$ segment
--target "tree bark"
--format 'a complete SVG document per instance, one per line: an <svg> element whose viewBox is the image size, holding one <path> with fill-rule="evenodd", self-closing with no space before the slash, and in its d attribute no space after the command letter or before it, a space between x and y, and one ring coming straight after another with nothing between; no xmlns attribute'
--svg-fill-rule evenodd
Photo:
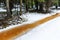
<svg viewBox="0 0 60 40"><path fill-rule="evenodd" d="M22 0L20 0L20 15L22 15Z"/></svg>
<svg viewBox="0 0 60 40"><path fill-rule="evenodd" d="M35 0L31 0L31 8L33 8L33 1Z"/></svg>
<svg viewBox="0 0 60 40"><path fill-rule="evenodd" d="M9 0L6 0L6 4L7 10L7 16L10 17L12 16L10 12L9 4Z"/></svg>
<svg viewBox="0 0 60 40"><path fill-rule="evenodd" d="M46 7L44 8L46 8L46 12L49 12L49 7L51 6L52 2L52 0L46 0L45 3Z"/></svg>
<svg viewBox="0 0 60 40"><path fill-rule="evenodd" d="M26 12L28 12L28 0L25 0L26 6Z"/></svg>
<svg viewBox="0 0 60 40"><path fill-rule="evenodd" d="M39 10L40 12L44 12L43 7L43 2L39 2Z"/></svg>
<svg viewBox="0 0 60 40"><path fill-rule="evenodd" d="M35 4L36 10L38 10L38 1L36 0L34 0Z"/></svg>

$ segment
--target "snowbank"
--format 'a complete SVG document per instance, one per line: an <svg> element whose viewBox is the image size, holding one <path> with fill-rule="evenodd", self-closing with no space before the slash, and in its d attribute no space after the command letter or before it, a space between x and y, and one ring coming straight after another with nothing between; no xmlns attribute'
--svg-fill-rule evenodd
<svg viewBox="0 0 60 40"><path fill-rule="evenodd" d="M19 26L25 24L32 23L36 21L44 18L48 16L55 15L51 13L52 14L45 14L33 13L25 13L27 14L24 14L20 17L23 17L27 19L28 19L28 21L21 23L23 24L12 25L6 28L2 29L0 29L0 32L3 31L13 28L17 26Z"/></svg>
<svg viewBox="0 0 60 40"><path fill-rule="evenodd" d="M38 26L24 35L17 38L14 40L60 40L60 17L58 17L54 19L43 24Z"/></svg>
<svg viewBox="0 0 60 40"><path fill-rule="evenodd" d="M54 19L43 24L38 26L32 30L30 31L26 34L15 39L16 40L60 40L60 17L58 17ZM0 32L7 30L8 30L17 26L19 26L25 24L32 23L36 21L44 18L55 14L59 12L60 12L60 10L56 11L58 10L55 10L54 13L48 14L50 13L46 14L42 14L38 13L40 14L36 13L27 13L22 15L22 17L24 17L28 19L28 21L26 22L21 23L23 24L13 25L12 25L6 28L2 29L0 29Z"/></svg>

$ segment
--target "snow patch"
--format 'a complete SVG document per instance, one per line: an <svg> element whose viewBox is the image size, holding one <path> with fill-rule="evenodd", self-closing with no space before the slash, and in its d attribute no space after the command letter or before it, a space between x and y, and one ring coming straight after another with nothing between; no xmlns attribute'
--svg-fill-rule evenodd
<svg viewBox="0 0 60 40"><path fill-rule="evenodd" d="M14 40L60 40L60 17L58 17L50 21L38 26L24 35L17 38Z"/></svg>

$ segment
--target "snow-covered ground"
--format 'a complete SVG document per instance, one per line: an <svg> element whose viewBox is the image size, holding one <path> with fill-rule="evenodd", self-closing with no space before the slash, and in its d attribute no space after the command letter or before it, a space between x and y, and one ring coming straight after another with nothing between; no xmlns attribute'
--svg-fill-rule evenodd
<svg viewBox="0 0 60 40"><path fill-rule="evenodd" d="M48 16L54 15L54 13L52 14L53 13L49 14L45 14L35 13L25 13L27 14L23 14L21 17L25 18L29 21L24 22L21 24L16 25L12 25L3 29L0 29L0 32L6 30L7 30L11 28L13 28L17 26L25 24L32 23L36 21L44 18Z"/></svg>
<svg viewBox="0 0 60 40"><path fill-rule="evenodd" d="M15 39L15 40L60 40L60 17L58 17L54 19L49 21L41 25L40 25L30 31L22 36L21 36ZM40 19L40 17L43 18L43 16L44 14L40 14L40 17L39 16L36 16L36 14L31 18L31 20L29 19L30 21L33 21L33 20L39 20ZM57 11L57 10L54 10L55 13L60 12L60 10ZM48 15L49 16L53 14L47 14L45 16ZM36 17L37 19L33 18L33 17ZM28 16L32 14L29 14ZM39 15L38 13L37 15ZM34 19L32 20L32 19Z"/></svg>
<svg viewBox="0 0 60 40"><path fill-rule="evenodd" d="M60 40L60 17L58 17L54 19L43 24L38 26L24 35L17 38L14 40Z"/></svg>
<svg viewBox="0 0 60 40"><path fill-rule="evenodd" d="M6 12L6 10L2 8L0 8L0 12Z"/></svg>
<svg viewBox="0 0 60 40"><path fill-rule="evenodd" d="M0 7L0 12L6 12L8 10L1 8ZM17 9L13 8L12 11L20 11L20 8L15 8ZM24 9L21 10L24 11Z"/></svg>
<svg viewBox="0 0 60 40"><path fill-rule="evenodd" d="M57 10L55 9L50 11L54 12L52 13L60 13L60 10Z"/></svg>
<svg viewBox="0 0 60 40"><path fill-rule="evenodd" d="M38 26L30 31L24 35L17 38L14 40L60 40L60 17L58 17L54 19L43 24ZM36 21L44 18L48 16L54 15L56 13L60 13L60 10L53 10L52 9L53 13L48 14L50 13L46 14L34 13L27 13L22 15L22 17L24 17L29 20L26 22L21 23L23 24L13 25L12 25L6 28L2 29L0 29L0 33L1 32L5 30L9 30L7 29L13 28L17 26L25 24L32 23Z"/></svg>

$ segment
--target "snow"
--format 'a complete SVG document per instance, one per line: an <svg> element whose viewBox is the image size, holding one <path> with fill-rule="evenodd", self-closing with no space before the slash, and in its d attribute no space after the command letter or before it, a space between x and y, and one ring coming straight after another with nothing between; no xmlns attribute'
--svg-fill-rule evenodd
<svg viewBox="0 0 60 40"><path fill-rule="evenodd" d="M8 10L1 8L0 7L0 12L6 12ZM17 9L13 8L12 11L20 11L20 8L15 8ZM24 9L21 10L24 11Z"/></svg>
<svg viewBox="0 0 60 40"><path fill-rule="evenodd" d="M43 24L38 26L24 35L17 38L14 40L60 40L60 17L58 17L54 19Z"/></svg>
<svg viewBox="0 0 60 40"><path fill-rule="evenodd" d="M53 7L49 7L52 8L57 8L55 6L51 6ZM60 6L57 7L60 8Z"/></svg>
<svg viewBox="0 0 60 40"><path fill-rule="evenodd" d="M0 12L6 12L6 10L2 8L0 8Z"/></svg>
<svg viewBox="0 0 60 40"><path fill-rule="evenodd" d="M17 26L19 26L25 24L29 24L41 19L45 18L45 17L53 15L54 14L41 14L37 13L39 14L35 13L28 13L30 12L27 13L22 15L21 17L28 19L28 21L21 23L23 24L12 25L6 28L2 29L0 29L0 32L7 30L8 30Z"/></svg>
<svg viewBox="0 0 60 40"><path fill-rule="evenodd" d="M53 10L52 9L53 13L60 13L60 10L55 10L57 9Z"/></svg>
<svg viewBox="0 0 60 40"><path fill-rule="evenodd" d="M43 24L38 26L27 33L26 34L19 37L14 40L60 40L60 17L58 17L54 19ZM0 32L7 30L8 30L17 26L19 26L25 24L32 23L36 21L44 18L55 14L60 12L60 10L53 10L52 9L53 13L48 14L50 13L46 14L34 13L29 13L29 12L25 14L22 15L22 17L24 17L29 20L26 22L21 23L23 24L13 25L12 25L6 28L2 29L0 29ZM2 9L1 8L1 10L2 10Z"/></svg>

